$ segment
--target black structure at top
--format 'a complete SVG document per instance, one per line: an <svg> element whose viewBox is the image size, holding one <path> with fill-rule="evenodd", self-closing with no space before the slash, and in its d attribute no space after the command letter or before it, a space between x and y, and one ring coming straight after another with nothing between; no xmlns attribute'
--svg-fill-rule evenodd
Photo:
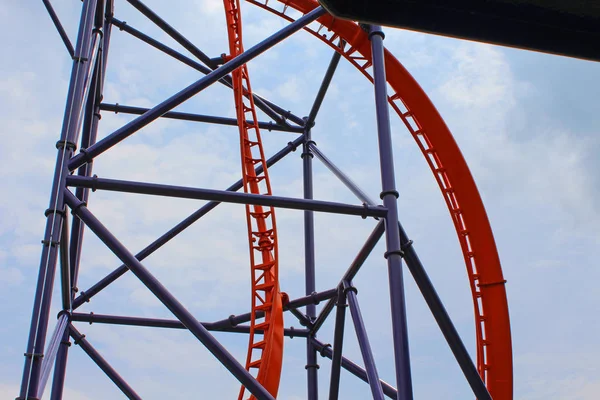
<svg viewBox="0 0 600 400"><path fill-rule="evenodd" d="M585 0L382 0L318 0L329 12L338 17L373 24L390 26L429 33L543 52L596 61L600 60L600 2Z"/></svg>

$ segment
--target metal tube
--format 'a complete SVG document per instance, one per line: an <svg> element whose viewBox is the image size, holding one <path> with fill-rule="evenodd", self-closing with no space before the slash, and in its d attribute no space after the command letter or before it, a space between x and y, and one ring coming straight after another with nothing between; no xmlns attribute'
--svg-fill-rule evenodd
<svg viewBox="0 0 600 400"><path fill-rule="evenodd" d="M153 253L180 233L182 232L221 203L214 201L208 203L192 214L138 253L135 257L141 261ZM86 291L82 291L78 297L73 300L73 308L76 309L106 287L128 271L126 266L122 265ZM288 145L267 160L266 164L268 168L275 164L297 148L304 140L303 135L293 141L288 143ZM243 182L241 179L225 190L229 191L237 191L243 187ZM259 176L263 169L262 164L256 168L256 175Z"/></svg>
<svg viewBox="0 0 600 400"><path fill-rule="evenodd" d="M305 124L306 127L311 128L314 124L317 114L321 106L331 82L340 60L341 54L335 51L333 55L320 87Z"/></svg>
<svg viewBox="0 0 600 400"><path fill-rule="evenodd" d="M67 353L71 344L69 340L70 339L68 325L63 333L59 347L54 370L53 380L50 400L62 400L63 398L64 385L66 373L67 359Z"/></svg>
<svg viewBox="0 0 600 400"><path fill-rule="evenodd" d="M100 117L99 103L101 102L107 66L110 41L112 33L112 25L109 21L113 14L114 5L113 0L106 1L105 13L106 17L103 23L103 41L101 47L101 55L97 64L95 77L94 88L87 100L86 119L84 123L81 141L81 149L86 149L96 142L97 135ZM78 291L77 286L84 230L84 226L78 218L73 218L72 223L70 250L71 275L73 295ZM80 167L78 171L78 176L91 176L93 168L93 161L91 161ZM89 189L85 188L78 188L75 195L81 200L87 203L89 196Z"/></svg>
<svg viewBox="0 0 600 400"><path fill-rule="evenodd" d="M290 24L260 43L254 46L187 87L156 106L141 116L126 124L122 127L71 159L68 166L72 170L89 161L131 135L148 124L200 92L240 66L246 63L282 41L327 12L321 7L317 8Z"/></svg>
<svg viewBox="0 0 600 400"><path fill-rule="evenodd" d="M88 52L94 17L96 0L86 0L83 4L80 25L77 42L77 48L73 62L65 112L59 141L57 145L57 156L49 206L46 212L46 226L43 241L43 246L30 326L19 399L27 400L31 397L37 396L48 323L52 294L57 263L57 248L61 238L63 218L65 217L63 191L67 173L67 162L71 156L78 126L73 122L79 120L78 116L85 89L84 84L84 79L86 63L83 58L89 57Z"/></svg>
<svg viewBox="0 0 600 400"><path fill-rule="evenodd" d="M382 207L360 206L316 200L309 200L275 196L269 196L246 193L239 193L227 191L166 185L140 182L136 182L75 176L68 176L66 186L85 187L95 190L104 190L153 195L202 200L216 201L240 204L250 204L302 210L309 210L366 217L373 216L382 217L386 215L387 209Z"/></svg>
<svg viewBox="0 0 600 400"><path fill-rule="evenodd" d="M200 122L209 123L232 126L237 126L237 119L214 116L203 115L179 112L168 112L160 117L165 118L195 122ZM124 113L137 115L141 115L148 111L148 108L135 107L116 104L110 104L102 103L100 105L100 109L106 111L111 111L117 113ZM265 129L269 131L278 131L300 133L305 132L303 127L284 126L270 122L259 121L259 129ZM253 123L253 121L248 120L247 123Z"/></svg>
<svg viewBox="0 0 600 400"><path fill-rule="evenodd" d="M141 400L141 398L127 383L97 351L71 323L69 329L70 334L73 339L75 344L80 346L86 353L115 384L129 399Z"/></svg>
<svg viewBox="0 0 600 400"><path fill-rule="evenodd" d="M150 318L108 315L91 313L87 314L83 313L72 313L72 322L82 322L118 325L177 329L188 329L180 320ZM219 325L219 323L199 322L207 331L214 331L236 333L250 333L250 326L246 325L224 326ZM309 331L305 329L285 328L284 335L291 337L307 337ZM262 334L262 330L259 329L255 331Z"/></svg>
<svg viewBox="0 0 600 400"><path fill-rule="evenodd" d="M98 55L95 59L93 74L90 78L90 86L86 100L81 138L81 148L87 148L90 144L95 143L100 116L97 105L101 100L105 75L112 26L105 18L109 18L113 12L113 0L101 0L96 3L95 29L102 31L102 36L97 38L99 42ZM62 268L63 300L63 311L70 313L72 309L72 304L77 288L83 234L84 228L79 219L73 217L69 246L66 245L69 237L67 229L68 218L65 218L65 230L61 244L64 248L61 253L64 258ZM61 400L63 395L69 346L69 332L65 331L59 348L55 365L51 396L51 400ZM79 169L78 175L90 176L94 164L90 162ZM77 189L77 197L86 203L88 199L89 189Z"/></svg>
<svg viewBox="0 0 600 400"><path fill-rule="evenodd" d="M341 363L342 367L349 372L363 381L368 383L367 377L367 373L363 368L346 358L342 356ZM314 338L310 339L315 345L321 356L327 358L332 359L333 355L333 352L330 345L327 345ZM383 389L384 394L389 398L396 399L397 395L397 390L393 387L384 381L380 380L380 383Z"/></svg>
<svg viewBox="0 0 600 400"><path fill-rule="evenodd" d="M54 10L49 0L42 0L56 28L68 51L70 56L73 57L74 55L74 50L73 46L70 41L66 32Z"/></svg>
<svg viewBox="0 0 600 400"><path fill-rule="evenodd" d="M334 332L334 346L333 351L331 372L329 396L329 400L338 400L339 394L339 388L342 359L343 340L344 336L345 316L347 306L345 293L343 289L339 287L336 305L337 309L336 314L336 318Z"/></svg>
<svg viewBox="0 0 600 400"><path fill-rule="evenodd" d="M84 203L79 200L69 191L65 189L64 196L66 202L72 210L107 246L142 282L205 346L247 389L259 399L273 399L269 392L263 387L256 380L193 316L115 237L101 223L87 208Z"/></svg>
<svg viewBox="0 0 600 400"><path fill-rule="evenodd" d="M352 286L350 282L344 281L344 291L348 300L350 311L362 356L367 374L368 382L371 388L373 399L378 400L383 400L383 393L368 337L364 324L356 295L356 289Z"/></svg>
<svg viewBox="0 0 600 400"><path fill-rule="evenodd" d="M397 199L398 195L395 184L394 166L386 78L383 41L383 33L380 26L371 26L369 36L371 41L377 122L382 188L381 196L384 205L389 211L385 217L387 250L385 254L388 265L392 322L396 376L398 391L398 400L412 400L413 396L410 363L405 300L402 267L402 253L399 232L397 228L398 216Z"/></svg>
<svg viewBox="0 0 600 400"><path fill-rule="evenodd" d="M62 226L62 237L59 244L60 262L61 288L61 294L63 310L70 310L71 308L72 295L71 284L71 269L69 259L69 233L68 218L65 217Z"/></svg>
<svg viewBox="0 0 600 400"><path fill-rule="evenodd" d="M316 157L347 187L355 194L355 196L365 204L374 206L375 202L363 191L342 171L330 160L320 151L314 143L311 143L310 146L311 150Z"/></svg>
<svg viewBox="0 0 600 400"><path fill-rule="evenodd" d="M49 342L46 352L42 361L42 366L40 376L40 382L38 388L37 397L42 398L49 376L58 353L60 344L68 325L68 316L63 314L59 318L53 334Z"/></svg>
<svg viewBox="0 0 600 400"><path fill-rule="evenodd" d="M372 232L344 275L341 280L339 285L341 285L344 280L351 281L372 251L380 239L384 232L384 225L383 221L380 221ZM312 328L313 331L318 331L334 307L335 300L331 298L323 308Z"/></svg>
<svg viewBox="0 0 600 400"><path fill-rule="evenodd" d="M315 260L314 214L313 210L304 210L304 238L305 272L305 294L308 295L316 291ZM312 143L311 129L307 127L304 134L305 138L302 155L303 165L303 198L309 200L313 200L313 185L312 156L308 143ZM318 400L318 367L316 351L310 341L307 341L306 354L307 352L307 362L306 366L307 378L307 386L308 400ZM306 314L311 325L315 321L316 317L316 305L312 304L308 304L306 308Z"/></svg>

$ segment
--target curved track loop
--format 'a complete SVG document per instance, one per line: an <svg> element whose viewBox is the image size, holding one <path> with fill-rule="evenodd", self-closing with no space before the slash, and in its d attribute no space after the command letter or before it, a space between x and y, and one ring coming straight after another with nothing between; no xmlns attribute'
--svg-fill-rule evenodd
<svg viewBox="0 0 600 400"><path fill-rule="evenodd" d="M410 74L396 58L386 50L385 57L389 102L413 136L426 159L441 190L456 229L466 265L473 298L476 324L477 350L477 367L494 400L513 400L512 349L508 306L502 271L492 231L477 187L459 148L447 126L426 94ZM354 22L336 19L327 14L305 29L338 52L373 82L370 72L371 49L367 34ZM273 1L247 0L251 3L290 21L294 20L318 6L315 0L287 0L276 6ZM344 39L349 45L340 47L338 38Z"/></svg>
<svg viewBox="0 0 600 400"><path fill-rule="evenodd" d="M246 204L246 212L250 250L252 286L252 308L248 351L245 368L251 372L255 371L257 380L275 397L277 396L282 366L283 350L283 309L278 277L278 252L275 216L273 208ZM240 148L244 189L246 193L268 195L272 194L249 78L247 66L243 65L232 73L236 112L240 134ZM241 15L238 0L224 0L228 33L230 54L224 58L235 57L243 52ZM245 389L242 385L239 395L239 400L243 399ZM263 168L263 172L257 175L255 169L260 164ZM263 318L257 317L256 312L264 312Z"/></svg>

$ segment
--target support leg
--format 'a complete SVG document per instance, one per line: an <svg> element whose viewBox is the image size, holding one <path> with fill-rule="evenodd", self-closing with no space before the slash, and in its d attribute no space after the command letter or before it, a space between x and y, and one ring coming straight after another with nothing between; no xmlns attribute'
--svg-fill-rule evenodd
<svg viewBox="0 0 600 400"><path fill-rule="evenodd" d="M314 215L314 211L306 210L304 214L305 258L305 285L306 295L316 292L315 263ZM313 182L312 161L313 155L310 150L309 143L312 142L311 137L311 131L308 127L305 132L305 141L303 145L303 152L302 154L303 164L304 199L313 200ZM316 351L311 341L307 339L307 378L308 400L318 400L318 372L319 366L317 362L317 356ZM306 308L306 314L312 324L316 318L316 304L309 304Z"/></svg>
<svg viewBox="0 0 600 400"><path fill-rule="evenodd" d="M77 137L80 118L81 105L85 95L85 72L90 62L90 44L92 40L92 31L96 8L96 0L84 0L82 7L80 25L71 74L71 78L60 139L57 144L58 152L49 206L46 212L46 225L41 259L27 347L25 354L26 357L20 391L18 399L23 400L35 399L38 393L43 355L46 338L53 287L57 263L58 249L62 235L62 226L65 213L63 190L68 173L67 164L72 155Z"/></svg>
<svg viewBox="0 0 600 400"><path fill-rule="evenodd" d="M387 250L385 254L388 265L392 320L396 375L398 391L398 400L413 400L405 301L402 267L402 254L399 232L397 227L398 219L397 199L398 195L395 185L395 178L387 91L383 41L383 33L380 26L371 26L369 37L371 41L376 108L382 187L381 197L384 205L388 210L385 220Z"/></svg>

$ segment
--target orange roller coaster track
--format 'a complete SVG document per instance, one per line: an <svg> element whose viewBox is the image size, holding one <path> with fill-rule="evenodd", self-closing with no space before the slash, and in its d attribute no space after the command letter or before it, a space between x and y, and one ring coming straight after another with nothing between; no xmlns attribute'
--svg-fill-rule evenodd
<svg viewBox="0 0 600 400"><path fill-rule="evenodd" d="M283 354L283 319L282 296L279 290L277 233L274 208L255 205L246 205L246 214L250 252L252 297L249 345L246 361L246 370L257 370L256 378L274 397L277 395L281 373ZM245 64L231 73L237 118L240 135L240 149L244 192L254 194L271 195L272 193L250 82L247 65ZM243 53L242 22L239 2L235 0L224 0L230 53L222 58L226 60ZM243 398L245 387L241 386L239 400ZM255 168L262 165L262 172L258 175ZM264 312L262 319L257 317L257 312Z"/></svg>

